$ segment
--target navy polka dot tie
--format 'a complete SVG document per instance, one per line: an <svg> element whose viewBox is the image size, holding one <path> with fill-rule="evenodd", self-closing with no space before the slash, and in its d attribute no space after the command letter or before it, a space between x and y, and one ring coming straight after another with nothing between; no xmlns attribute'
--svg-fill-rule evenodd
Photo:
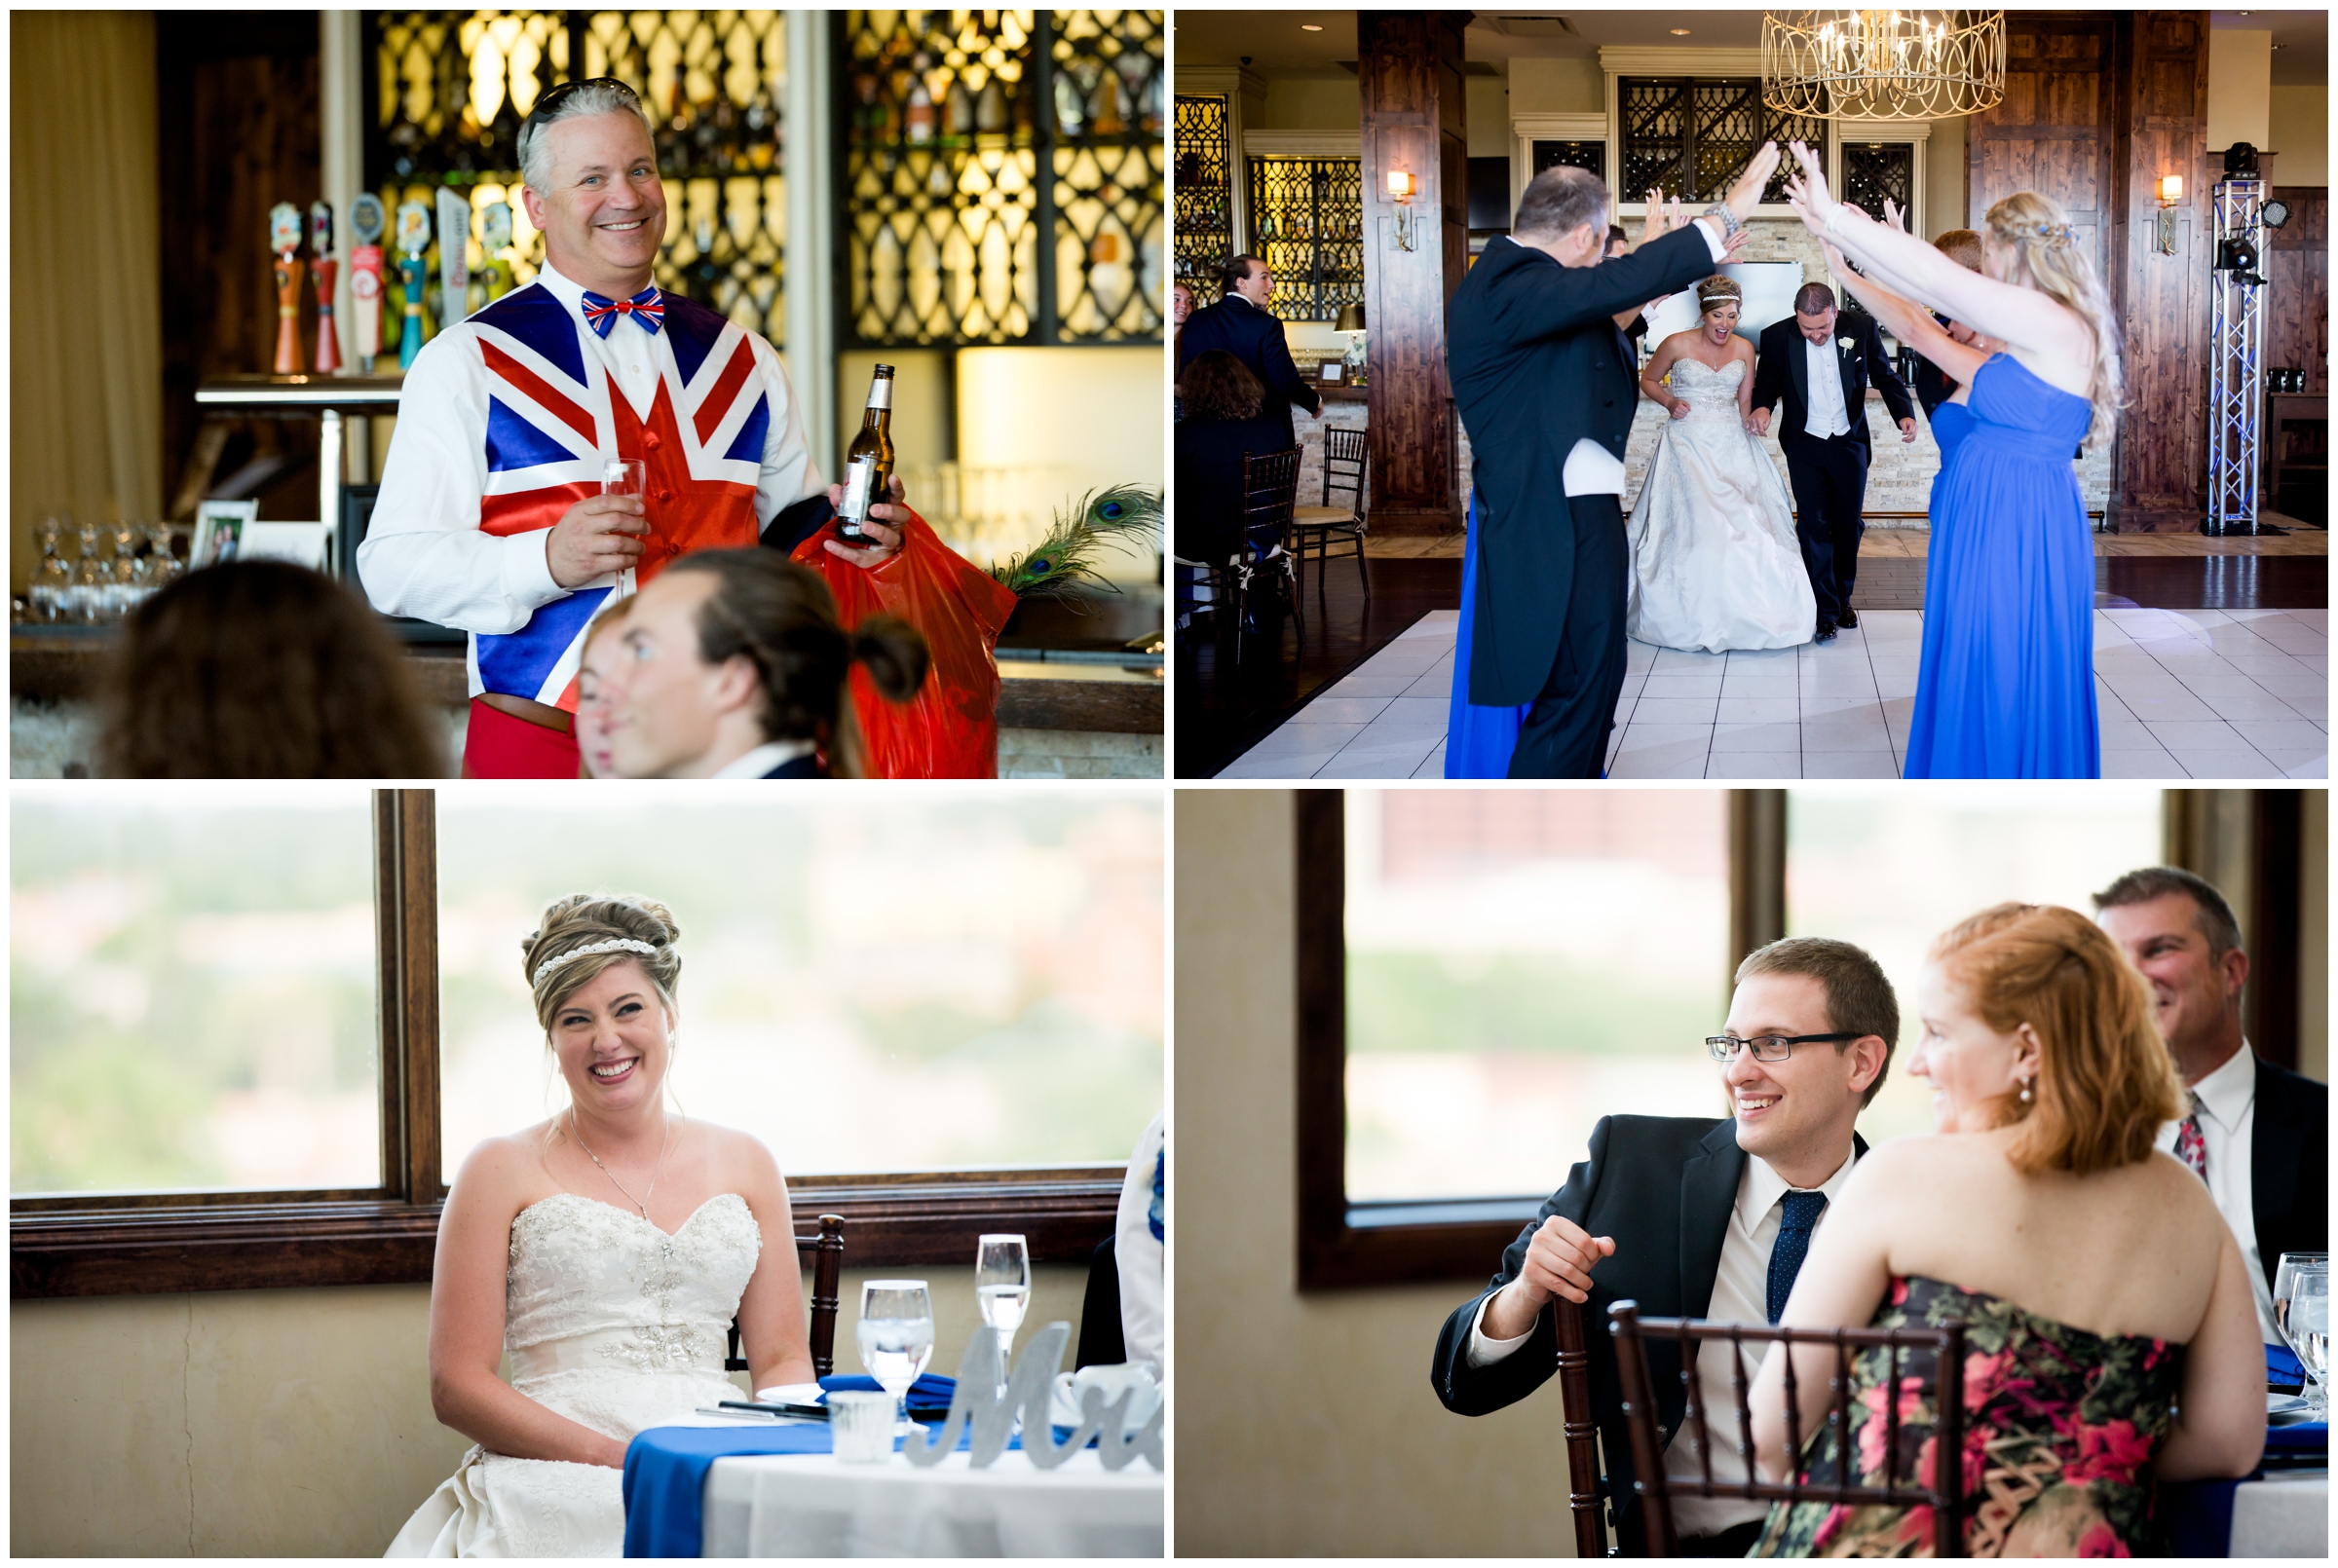
<svg viewBox="0 0 2338 1568"><path fill-rule="evenodd" d="M1779 1322L1808 1250L1812 1232L1829 1200L1822 1192L1790 1190L1783 1199L1784 1216L1769 1265L1767 1313L1770 1325Z"/></svg>

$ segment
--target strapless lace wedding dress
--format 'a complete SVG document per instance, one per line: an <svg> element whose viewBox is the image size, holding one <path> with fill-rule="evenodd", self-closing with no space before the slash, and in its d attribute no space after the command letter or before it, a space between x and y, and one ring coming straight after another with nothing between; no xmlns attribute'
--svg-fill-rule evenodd
<svg viewBox="0 0 2338 1568"><path fill-rule="evenodd" d="M524 1209L511 1223L505 1342L513 1389L572 1421L623 1439L739 1394L722 1367L729 1326L760 1255L761 1232L746 1202L735 1193L712 1197L671 1236L632 1212L562 1192ZM452 1476L409 1518L386 1556L622 1556L624 1521L621 1472L601 1466L506 1457L474 1445Z"/></svg>
<svg viewBox="0 0 2338 1568"><path fill-rule="evenodd" d="M1685 355L1670 371L1674 392L1692 406L1689 415L1667 422L1627 528L1634 561L1627 607L1627 634L1635 640L1672 649L1714 652L1791 648L1811 640L1817 605L1796 537L1789 494L1764 447L1743 428L1736 395L1748 368L1741 360L1718 372Z"/></svg>

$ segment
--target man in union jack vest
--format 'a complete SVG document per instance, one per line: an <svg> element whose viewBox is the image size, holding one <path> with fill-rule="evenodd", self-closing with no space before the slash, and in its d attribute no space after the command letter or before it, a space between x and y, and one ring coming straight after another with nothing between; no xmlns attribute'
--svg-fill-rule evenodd
<svg viewBox="0 0 2338 1568"><path fill-rule="evenodd" d="M793 552L829 524L836 498L812 459L788 379L772 345L698 302L662 294L651 281L667 213L643 107L623 82L603 78L558 86L539 100L517 138L527 215L545 237L546 264L534 281L440 332L408 369L376 509L357 561L374 607L468 630L471 710L462 771L470 777L577 777L580 765L573 727L582 638L592 617L688 551L763 543ZM868 548L823 541L830 553L880 575L901 550L911 518L895 479L892 504L872 506ZM622 458L645 465L642 497L600 494L604 461ZM944 548L919 524L919 548Z"/></svg>

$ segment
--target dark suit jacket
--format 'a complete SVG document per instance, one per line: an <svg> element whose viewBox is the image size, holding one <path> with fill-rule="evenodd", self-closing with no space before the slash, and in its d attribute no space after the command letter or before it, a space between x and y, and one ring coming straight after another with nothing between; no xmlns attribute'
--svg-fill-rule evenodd
<svg viewBox="0 0 2338 1568"><path fill-rule="evenodd" d="M1881 392L1895 421L1914 416L1908 393L1882 347L1880 330L1873 317L1853 309L1838 311L1832 336L1838 346L1831 352L1841 376L1840 388L1853 440L1864 446L1871 445L1864 407L1868 380ZM1787 452L1808 439L1805 429L1810 399L1806 346L1791 315L1761 331L1752 408L1770 409L1784 398L1785 414L1772 428ZM1848 351L1839 346L1846 337L1853 343Z"/></svg>
<svg viewBox="0 0 2338 1568"><path fill-rule="evenodd" d="M1228 295L1218 304L1198 310L1188 317L1178 339L1178 372L1199 355L1216 349L1231 353L1259 377L1266 392L1265 415L1278 420L1283 439L1273 450L1288 450L1297 444L1290 410L1294 405L1319 414L1322 399L1295 367L1281 319L1238 295Z"/></svg>
<svg viewBox="0 0 2338 1568"><path fill-rule="evenodd" d="M1642 1539L1632 1498L1632 1451L1606 1310L1616 1300L1635 1299L1645 1316L1703 1317L1710 1304L1721 1250L1747 1157L1736 1143L1733 1119L1603 1117L1591 1135L1589 1154L1503 1254L1502 1267L1488 1289L1450 1315L1437 1343L1431 1373L1439 1398L1451 1411L1483 1415L1525 1399L1556 1372L1556 1320L1548 1307L1538 1316L1529 1340L1503 1360L1478 1369L1467 1364L1470 1332L1482 1301L1519 1276L1532 1235L1552 1214L1564 1215L1593 1236L1612 1236L1616 1251L1594 1268L1591 1298L1584 1308L1595 1420L1601 1431L1621 1544ZM1647 1345L1661 1429L1676 1431L1685 1405L1678 1348L1650 1340ZM1855 1135L1855 1152L1865 1154L1867 1145Z"/></svg>
<svg viewBox="0 0 2338 1568"><path fill-rule="evenodd" d="M1174 426L1176 494L1174 540L1176 554L1184 560L1224 562L1236 548L1244 517L1244 458L1248 455L1291 450L1288 406L1264 409L1253 419L1237 421L1189 418Z"/></svg>
<svg viewBox="0 0 2338 1568"><path fill-rule="evenodd" d="M829 776L820 765L815 753L806 753L789 760L761 776L766 779L823 778Z"/></svg>
<svg viewBox="0 0 2338 1568"><path fill-rule="evenodd" d="M2258 1058L2250 1156L2253 1222L2257 1246L2269 1289L2281 1252L2327 1251L2328 1160L2327 1087Z"/></svg>
<svg viewBox="0 0 2338 1568"><path fill-rule="evenodd" d="M1572 587L1574 526L1562 480L1565 460L1579 439L1598 440L1621 460L1639 396L1636 355L1611 317L1620 311L1682 289L1715 270L1703 232L1694 223L1625 255L1583 268L1565 268L1546 253L1496 235L1467 274L1448 306L1448 363L1452 396L1470 437L1481 531L1468 700L1502 707L1534 701L1553 666Z"/></svg>

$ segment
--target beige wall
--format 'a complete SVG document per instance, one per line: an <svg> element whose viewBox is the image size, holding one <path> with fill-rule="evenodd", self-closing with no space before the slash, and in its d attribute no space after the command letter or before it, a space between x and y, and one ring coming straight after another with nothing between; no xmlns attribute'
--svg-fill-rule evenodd
<svg viewBox="0 0 2338 1568"><path fill-rule="evenodd" d="M1512 154L1508 83L1500 77L1465 77L1467 124L1467 156L1509 158Z"/></svg>
<svg viewBox="0 0 2338 1568"><path fill-rule="evenodd" d="M1606 112L1604 75L1597 58L1515 58L1510 63L1511 111L1516 114L1603 113Z"/></svg>
<svg viewBox="0 0 2338 1568"><path fill-rule="evenodd" d="M2268 111L2272 35L2270 31L2217 28L2210 30L2206 147L2214 153L2242 140L2263 149L2271 145L2268 138Z"/></svg>
<svg viewBox="0 0 2338 1568"><path fill-rule="evenodd" d="M378 1555L410 1514L454 1469L471 1440L435 1423L427 1384L428 1286L224 1292L13 1302L11 1314L11 1555ZM937 1369L953 1373L976 1322L971 1268L887 1270L930 1281L937 1310ZM1035 1268L1034 1303L1023 1335L1050 1320L1079 1324L1084 1267ZM839 1327L838 1369L859 1371L853 1334L861 1272L847 1271Z"/></svg>
<svg viewBox="0 0 2338 1568"><path fill-rule="evenodd" d="M1961 117L1932 122L1929 140L1924 144L1921 156L1925 157L1926 209L1923 237L1929 239L1949 230L1968 226L1965 208L1965 180L1968 150L1967 118Z"/></svg>
<svg viewBox="0 0 2338 1568"><path fill-rule="evenodd" d="M1287 130L1352 131L1360 129L1360 88L1352 76L1336 79L1277 79L1268 81L1263 112L1256 118L1246 118L1246 128L1258 130Z"/></svg>
<svg viewBox="0 0 2338 1568"><path fill-rule="evenodd" d="M1176 798L1177 875L1182 886L1210 888L1209 897L1178 901L1178 1154L1171 1166L1179 1213L1211 1216L1177 1252L1175 1338L1182 1399L1175 1417L1177 1546L1182 1555L1537 1555L1569 1550L1561 1405L1553 1390L1492 1416L1469 1420L1443 1411L1429 1382L1430 1356L1443 1317L1472 1293L1467 1284L1299 1295L1294 1285L1293 791L1180 791Z"/></svg>
<svg viewBox="0 0 2338 1568"><path fill-rule="evenodd" d="M2324 86L2274 86L2269 87L2269 110L2266 148L2280 155L2267 163L2267 173L2281 185L2322 186L2328 185L2328 87Z"/></svg>

